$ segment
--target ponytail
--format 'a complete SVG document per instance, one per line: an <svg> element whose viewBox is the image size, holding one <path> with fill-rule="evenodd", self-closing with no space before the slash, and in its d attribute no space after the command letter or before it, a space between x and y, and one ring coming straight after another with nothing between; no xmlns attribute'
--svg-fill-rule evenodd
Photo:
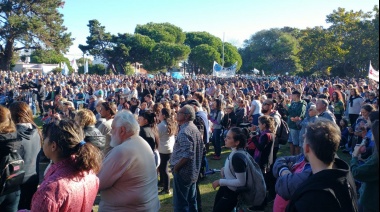
<svg viewBox="0 0 380 212"><path fill-rule="evenodd" d="M96 174L100 171L101 167L102 155L99 149L92 144L81 141L78 145L78 150L76 154L75 155L75 168L79 171L88 171L92 170Z"/></svg>

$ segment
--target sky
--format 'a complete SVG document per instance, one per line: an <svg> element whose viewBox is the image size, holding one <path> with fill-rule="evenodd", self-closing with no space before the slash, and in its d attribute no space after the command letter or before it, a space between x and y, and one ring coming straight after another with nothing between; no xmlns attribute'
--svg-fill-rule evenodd
<svg viewBox="0 0 380 212"><path fill-rule="evenodd" d="M242 46L243 42L257 32L263 30L272 28L293 27L301 29L305 29L309 27L322 26L328 28L325 17L340 7L348 10L369 12L373 9L375 5L379 5L379 0L265 0L217 0L106 0L66 0L65 7L59 10L64 16L64 24L75 39L66 56L70 59L82 57L82 53L78 47L79 44L86 45L86 37L90 35L88 26L89 20L97 19L106 30L112 34L123 33L134 33L135 28L138 24L143 25L150 22L159 23L167 22L181 28L184 32L205 31L224 40L238 47Z"/></svg>

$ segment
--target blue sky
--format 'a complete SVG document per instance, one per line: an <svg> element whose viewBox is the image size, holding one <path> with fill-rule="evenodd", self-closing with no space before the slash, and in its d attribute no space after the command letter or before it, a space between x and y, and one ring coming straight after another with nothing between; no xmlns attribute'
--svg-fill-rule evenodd
<svg viewBox="0 0 380 212"><path fill-rule="evenodd" d="M87 26L89 20L96 19L105 27L107 31L113 34L122 33L133 33L137 24L145 24L150 22L159 23L168 22L182 28L184 32L199 31L206 31L222 39L224 34L224 40L233 44L238 47L253 34L261 30L286 26L304 29L308 27L321 26L328 27L325 20L327 15L330 14L339 7L349 10L357 11L361 10L365 12L371 11L375 5L379 5L379 0L267 0L269 1L259 0L183 0L66 0L64 8L60 10L64 17L64 24L75 39L74 43L67 55L70 59L81 57L81 52L78 48L78 44L86 44L86 37L89 36L89 30Z"/></svg>

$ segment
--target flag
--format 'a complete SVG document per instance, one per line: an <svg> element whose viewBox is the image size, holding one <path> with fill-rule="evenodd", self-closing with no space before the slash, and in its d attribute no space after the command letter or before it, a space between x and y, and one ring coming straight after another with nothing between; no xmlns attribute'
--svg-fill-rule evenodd
<svg viewBox="0 0 380 212"><path fill-rule="evenodd" d="M220 65L216 62L214 60L213 71L213 76L224 78L234 77L236 72L237 64L237 62L232 65L231 67L225 68Z"/></svg>
<svg viewBox="0 0 380 212"><path fill-rule="evenodd" d="M371 79L375 81L379 82L379 71L376 71L372 66L370 61L369 72L369 76L368 74L369 79Z"/></svg>
<svg viewBox="0 0 380 212"><path fill-rule="evenodd" d="M67 75L69 74L69 70L67 64L65 63L63 64L62 75L68 76Z"/></svg>
<svg viewBox="0 0 380 212"><path fill-rule="evenodd" d="M265 76L264 70L262 70L262 75Z"/></svg>
<svg viewBox="0 0 380 212"><path fill-rule="evenodd" d="M84 70L84 74L87 74L88 72L88 60L86 60L85 63Z"/></svg>
<svg viewBox="0 0 380 212"><path fill-rule="evenodd" d="M77 66L75 58L71 61L71 66L74 70L74 72L77 72L78 68L78 66Z"/></svg>
<svg viewBox="0 0 380 212"><path fill-rule="evenodd" d="M254 68L255 69L251 71L255 74L259 74L260 72L258 69Z"/></svg>

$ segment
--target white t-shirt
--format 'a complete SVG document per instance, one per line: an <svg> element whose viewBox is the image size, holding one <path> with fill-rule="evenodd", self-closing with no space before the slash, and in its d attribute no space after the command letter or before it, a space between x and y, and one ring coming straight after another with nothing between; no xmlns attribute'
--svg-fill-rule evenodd
<svg viewBox="0 0 380 212"><path fill-rule="evenodd" d="M255 111L254 109L253 115L260 114L261 112L262 105L260 101L258 100L253 100L251 104L251 109L254 105L255 107Z"/></svg>

